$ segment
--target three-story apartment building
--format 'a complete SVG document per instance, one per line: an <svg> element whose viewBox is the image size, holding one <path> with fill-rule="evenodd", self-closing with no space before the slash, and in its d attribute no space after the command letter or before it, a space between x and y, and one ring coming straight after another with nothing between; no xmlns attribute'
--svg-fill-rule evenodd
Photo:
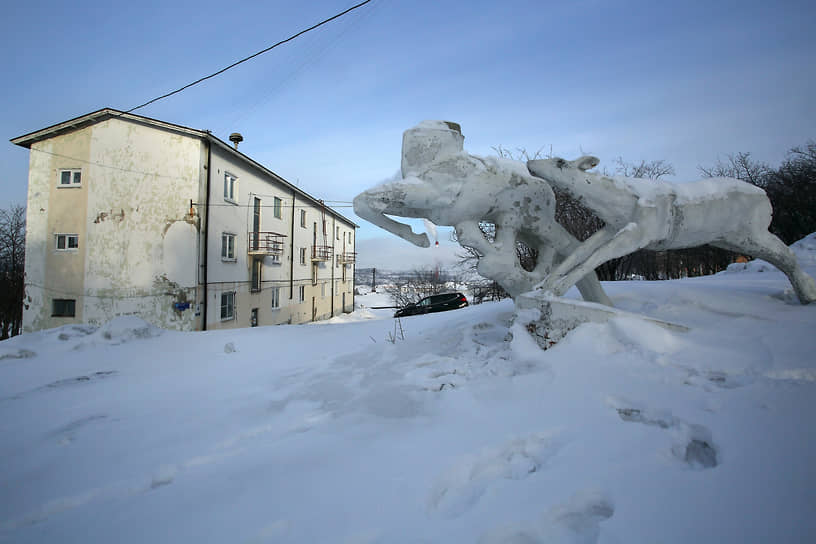
<svg viewBox="0 0 816 544"><path fill-rule="evenodd" d="M237 150L238 134L233 147L210 133L107 108L15 138L11 142L30 149L26 244L26 293L22 330L31 331L72 323L100 324L118 315L135 315L162 327L181 330L200 330L315 321L353 310L356 224Z"/></svg>

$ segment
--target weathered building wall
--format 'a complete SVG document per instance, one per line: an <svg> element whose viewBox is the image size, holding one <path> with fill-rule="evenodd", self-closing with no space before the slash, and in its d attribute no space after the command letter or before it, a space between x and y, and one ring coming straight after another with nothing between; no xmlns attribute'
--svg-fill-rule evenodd
<svg viewBox="0 0 816 544"><path fill-rule="evenodd" d="M192 215L190 202L198 199L202 173L200 165L202 141L197 138L113 117L82 131L90 133L90 163L88 167L87 188L85 288L90 297L86 297L83 304L84 322L99 325L117 315L138 314L144 319L164 328L190 330L195 329L196 285L198 262L198 235L199 215L194 207ZM177 309L176 303L190 303L190 308L183 310Z"/></svg>
<svg viewBox="0 0 816 544"><path fill-rule="evenodd" d="M26 299L24 305L23 328L25 332L83 321L84 268L87 244L84 219L87 207L90 134L86 131L78 131L33 144L30 156L26 235ZM76 299L76 312L74 317L52 317L53 299ZM77 234L79 243L76 249L57 250L55 234ZM78 170L81 174L81 184L60 186L60 170Z"/></svg>

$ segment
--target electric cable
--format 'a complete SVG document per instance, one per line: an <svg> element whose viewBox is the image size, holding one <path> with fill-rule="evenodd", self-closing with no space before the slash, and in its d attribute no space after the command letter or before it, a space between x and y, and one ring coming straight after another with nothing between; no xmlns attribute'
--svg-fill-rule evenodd
<svg viewBox="0 0 816 544"><path fill-rule="evenodd" d="M257 100L240 114L232 120L229 126L234 126L268 102L282 89L291 81L296 79L307 66L316 62L330 50L354 28L362 23L366 18L370 18L379 5L375 3L372 7L357 18L347 26L341 30L339 34L331 39L326 43L312 48L304 54L302 60L297 66L274 85L268 89L261 98Z"/></svg>
<svg viewBox="0 0 816 544"><path fill-rule="evenodd" d="M265 53L296 38L345 15L371 2L373 0L365 0L341 12L310 27L300 31L293 35L249 56L237 61L226 67L175 90L150 100L142 104L125 111L123 113L129 113L147 106L151 104L179 93L202 82L217 76L239 65Z"/></svg>

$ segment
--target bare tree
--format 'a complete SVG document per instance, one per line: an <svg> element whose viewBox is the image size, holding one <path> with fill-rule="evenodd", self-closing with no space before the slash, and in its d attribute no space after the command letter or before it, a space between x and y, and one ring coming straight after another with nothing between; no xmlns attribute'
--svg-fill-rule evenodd
<svg viewBox="0 0 816 544"><path fill-rule="evenodd" d="M792 148L779 168L774 169L762 162L752 160L750 152L740 152L727 155L725 160L720 159L713 167L698 166L698 170L706 177L734 177L765 189L773 207L773 219L769 230L785 242L789 244L816 230L816 142L810 141L805 146Z"/></svg>
<svg viewBox="0 0 816 544"><path fill-rule="evenodd" d="M659 179L663 176L670 175L675 175L674 167L669 163L663 160L655 160L649 161L641 160L640 163L630 163L625 161L619 156L616 160L615 174L628 177L639 178Z"/></svg>
<svg viewBox="0 0 816 544"><path fill-rule="evenodd" d="M766 186L771 168L765 163L752 160L750 152L739 152L727 155L725 160L719 158L713 167L705 167L698 165L699 172L705 177L728 177L742 180L762 188Z"/></svg>
<svg viewBox="0 0 816 544"><path fill-rule="evenodd" d="M780 167L767 175L767 183L764 187L770 199L774 209L773 219L770 230L788 244L792 243L816 230L816 142L810 141L806 146L792 148Z"/></svg>
<svg viewBox="0 0 816 544"><path fill-rule="evenodd" d="M389 295L396 306L404 306L411 303L415 303L423 297L444 292L449 284L452 280L446 273L437 269L416 269L409 274L403 275L393 280L390 285L385 287L385 292Z"/></svg>
<svg viewBox="0 0 816 544"><path fill-rule="evenodd" d="M22 309L25 290L24 277L25 242L25 207L18 205L14 205L6 210L0 210L0 278L3 288L0 294L0 339L5 339L20 333L22 324Z"/></svg>

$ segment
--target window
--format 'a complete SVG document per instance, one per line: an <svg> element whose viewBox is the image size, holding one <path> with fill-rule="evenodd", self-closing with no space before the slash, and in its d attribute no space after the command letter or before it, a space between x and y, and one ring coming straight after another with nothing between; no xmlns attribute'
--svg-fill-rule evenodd
<svg viewBox="0 0 816 544"><path fill-rule="evenodd" d="M271 264L280 264L280 255L276 254L271 254L273 255L268 255L269 260Z"/></svg>
<svg viewBox="0 0 816 544"><path fill-rule="evenodd" d="M237 178L230 174L225 172L224 177L224 199L233 202L237 202L236 197L236 192Z"/></svg>
<svg viewBox="0 0 816 544"><path fill-rule="evenodd" d="M304 248L299 248L299 256L301 266L306 264L306 252L307 248L303 247Z"/></svg>
<svg viewBox="0 0 816 544"><path fill-rule="evenodd" d="M235 252L235 241L236 235L229 233L222 233L222 242L221 255L222 261L236 261Z"/></svg>
<svg viewBox="0 0 816 544"><path fill-rule="evenodd" d="M276 287L271 289L272 301L271 306L274 310L280 308L280 287Z"/></svg>
<svg viewBox="0 0 816 544"><path fill-rule="evenodd" d="M326 295L326 283L324 282L322 283L321 284L321 297L325 297Z"/></svg>
<svg viewBox="0 0 816 544"><path fill-rule="evenodd" d="M257 259L252 262L251 283L251 292L257 292L261 291L262 273L262 268L263 262L261 259Z"/></svg>
<svg viewBox="0 0 816 544"><path fill-rule="evenodd" d="M282 216L282 201L279 197L274 197L273 204L274 217L280 219Z"/></svg>
<svg viewBox="0 0 816 544"><path fill-rule="evenodd" d="M299 285L299 302L304 302L305 300L305 286L301 285L300 287Z"/></svg>
<svg viewBox="0 0 816 544"><path fill-rule="evenodd" d="M339 226L337 226L336 229L336 240L339 240L340 238L340 233Z"/></svg>
<svg viewBox="0 0 816 544"><path fill-rule="evenodd" d="M75 299L52 299L52 317L75 317Z"/></svg>
<svg viewBox="0 0 816 544"><path fill-rule="evenodd" d="M64 169L59 171L59 183L58 187L79 187L81 184L81 170L77 169Z"/></svg>
<svg viewBox="0 0 816 544"><path fill-rule="evenodd" d="M317 263L313 263L312 268L312 284L315 285L317 284L318 276L318 265Z"/></svg>
<svg viewBox="0 0 816 544"><path fill-rule="evenodd" d="M221 320L229 320L234 319L235 315L235 291L225 292L221 294L221 309L220 316Z"/></svg>
<svg viewBox="0 0 816 544"><path fill-rule="evenodd" d="M55 239L56 249L61 251L74 250L78 249L78 234L56 234Z"/></svg>
<svg viewBox="0 0 816 544"><path fill-rule="evenodd" d="M302 228L306 228L307 221L306 218L306 210L300 210L300 225Z"/></svg>

